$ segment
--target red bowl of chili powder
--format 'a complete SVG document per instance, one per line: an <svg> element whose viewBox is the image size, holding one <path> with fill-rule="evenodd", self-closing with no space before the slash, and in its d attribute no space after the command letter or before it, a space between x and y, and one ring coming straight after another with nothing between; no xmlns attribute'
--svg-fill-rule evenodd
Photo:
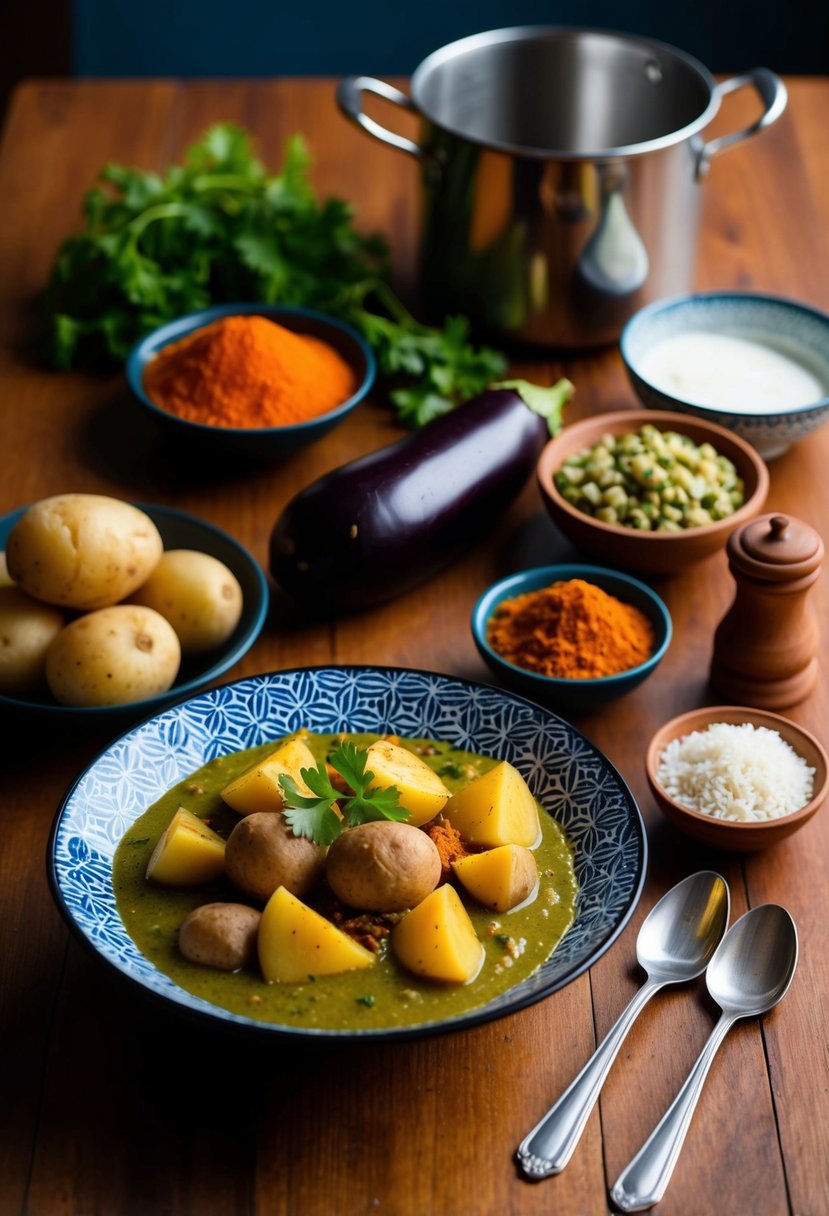
<svg viewBox="0 0 829 1216"><path fill-rule="evenodd" d="M475 604L471 624L474 641L485 662L504 683L533 700L573 713L589 712L630 691L652 674L668 649L672 633L671 616L661 598L644 583L622 572L578 563L537 567L506 577L490 587Z"/></svg>
<svg viewBox="0 0 829 1216"><path fill-rule="evenodd" d="M322 437L348 415L370 391L376 375L375 359L366 341L352 327L315 310L245 303L214 306L179 318L152 331L134 347L127 359L126 374L133 393L155 420L184 442L211 445L220 451L260 459L278 459Z"/></svg>

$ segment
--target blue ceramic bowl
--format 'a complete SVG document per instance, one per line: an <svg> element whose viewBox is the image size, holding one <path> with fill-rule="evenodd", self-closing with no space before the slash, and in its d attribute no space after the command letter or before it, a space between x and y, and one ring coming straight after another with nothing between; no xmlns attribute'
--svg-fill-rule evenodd
<svg viewBox="0 0 829 1216"><path fill-rule="evenodd" d="M208 691L168 709L111 743L78 779L57 813L49 844L48 868L52 891L65 918L80 940L123 976L176 1009L205 1017L217 1025L273 1035L315 1039L399 1039L454 1030L494 1019L535 1002L566 985L595 962L617 938L638 902L646 871L647 843L642 817L625 782L603 754L569 724L548 711L510 693L434 673L393 668L320 667L260 675ZM173 784L215 757L269 741L302 728L317 732L364 731L444 738L462 748L507 759L524 774L543 809L563 825L573 849L578 891L576 919L549 959L531 976L471 1012L419 1026L340 1031L266 1023L232 1013L182 989L139 951L122 924L113 890L112 859L118 842L135 819Z"/></svg>
<svg viewBox="0 0 829 1216"><path fill-rule="evenodd" d="M243 612L236 629L222 646L206 654L183 660L177 679L168 692L128 704L102 707L69 707L60 705L51 699L33 700L0 695L0 712L41 716L50 722L81 723L121 730L130 722L146 716L172 700L190 695L200 688L223 675L249 650L262 630L268 612L269 590L264 573L251 554L227 533L196 517L168 507L136 503L152 519L159 531L165 549L184 548L202 551L222 561L238 579L243 593ZM10 530L28 508L24 507L0 519L0 550L4 550Z"/></svg>
<svg viewBox="0 0 829 1216"><path fill-rule="evenodd" d="M501 681L525 696L543 704L552 705L564 713L590 712L635 688L653 672L667 651L672 635L671 617L665 604L647 585L628 575L604 568L580 564L561 564L530 569L507 577L492 585L478 600L473 610L471 622L473 638L482 657ZM616 675L583 679L556 678L529 671L504 659L487 641L487 624L502 601L550 586L554 582L579 578L591 583L613 596L640 609L653 624L655 635L655 647L652 655L645 663Z"/></svg>
<svg viewBox="0 0 829 1216"><path fill-rule="evenodd" d="M620 339L621 353L632 384L641 402L649 408L680 411L733 430L768 460L784 453L792 444L817 430L829 416L829 314L784 298L751 294L715 292L681 296L656 302L643 308L626 324ZM755 341L795 360L818 380L824 389L813 403L768 412L748 413L723 406L705 406L681 399L647 381L641 373L642 360L657 342L691 331L733 336Z"/></svg>
<svg viewBox="0 0 829 1216"><path fill-rule="evenodd" d="M126 376L133 393L155 421L180 441L225 454L230 453L262 461L280 459L319 439L342 421L370 391L376 376L375 359L369 346L356 330L334 318L310 309L281 307L252 303L236 303L215 306L189 314L152 331L133 348L127 359ZM251 314L263 316L294 332L320 339L336 350L355 372L357 387L351 397L329 412L307 421L278 427L236 428L220 427L185 420L157 406L144 391L143 376L146 365L162 348L221 318Z"/></svg>

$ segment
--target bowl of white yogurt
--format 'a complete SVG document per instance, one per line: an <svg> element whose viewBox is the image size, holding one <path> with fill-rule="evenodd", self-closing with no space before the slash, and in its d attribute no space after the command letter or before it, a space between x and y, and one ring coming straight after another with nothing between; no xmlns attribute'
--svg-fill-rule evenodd
<svg viewBox="0 0 829 1216"><path fill-rule="evenodd" d="M720 292L685 295L659 301L642 309L627 323L620 340L621 353L634 389L645 406L691 414L729 428L753 445L767 461L782 454L795 442L816 430L829 418L829 315L809 306L780 297Z"/></svg>

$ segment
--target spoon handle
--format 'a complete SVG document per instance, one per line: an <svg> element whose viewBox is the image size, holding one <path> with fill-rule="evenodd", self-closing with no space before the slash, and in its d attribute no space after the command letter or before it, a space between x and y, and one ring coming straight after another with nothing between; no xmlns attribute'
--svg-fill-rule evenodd
<svg viewBox="0 0 829 1216"><path fill-rule="evenodd" d="M736 1019L735 1015L723 1013L675 1099L640 1150L620 1174L610 1192L612 1200L624 1212L640 1211L652 1207L663 1198L681 1149L706 1077L721 1042Z"/></svg>
<svg viewBox="0 0 829 1216"><path fill-rule="evenodd" d="M647 980L635 995L588 1062L548 1112L523 1140L517 1149L516 1158L524 1174L535 1181L562 1172L578 1141L610 1068L633 1022L650 999L667 981Z"/></svg>

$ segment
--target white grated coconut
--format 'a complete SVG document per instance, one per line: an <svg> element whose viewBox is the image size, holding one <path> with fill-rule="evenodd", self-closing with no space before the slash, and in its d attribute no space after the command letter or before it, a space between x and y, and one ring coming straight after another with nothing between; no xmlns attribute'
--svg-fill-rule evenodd
<svg viewBox="0 0 829 1216"><path fill-rule="evenodd" d="M797 811L812 799L814 771L776 731L746 723L738 725L715 723L703 731L697 731L668 743L660 758L657 775L658 781L669 796L686 807L721 819L741 822L774 819Z"/></svg>

